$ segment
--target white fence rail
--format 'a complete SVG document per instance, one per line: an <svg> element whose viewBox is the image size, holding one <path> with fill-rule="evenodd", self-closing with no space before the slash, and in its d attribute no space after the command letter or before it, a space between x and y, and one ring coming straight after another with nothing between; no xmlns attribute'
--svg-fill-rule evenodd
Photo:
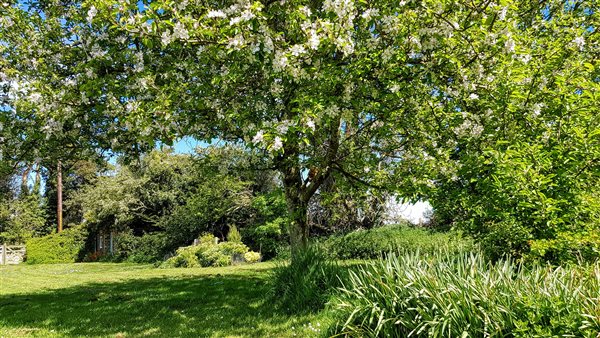
<svg viewBox="0 0 600 338"><path fill-rule="evenodd" d="M0 265L14 264L18 264L24 261L26 251L26 247L23 245L14 245L10 246L3 243L0 247Z"/></svg>

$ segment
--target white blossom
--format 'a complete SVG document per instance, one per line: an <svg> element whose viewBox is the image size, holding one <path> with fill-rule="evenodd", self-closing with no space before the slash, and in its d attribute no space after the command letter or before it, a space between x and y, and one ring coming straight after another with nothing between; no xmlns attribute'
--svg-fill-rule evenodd
<svg viewBox="0 0 600 338"><path fill-rule="evenodd" d="M285 121L276 127L278 133L282 134L286 134L289 128L289 121Z"/></svg>
<svg viewBox="0 0 600 338"><path fill-rule="evenodd" d="M87 21L91 24L94 18L97 14L97 8L96 10L95 6L91 6L87 13Z"/></svg>
<svg viewBox="0 0 600 338"><path fill-rule="evenodd" d="M244 44L245 42L244 37L240 34L238 34L229 41L229 47L236 49L236 50L241 48Z"/></svg>
<svg viewBox="0 0 600 338"><path fill-rule="evenodd" d="M185 26L181 22L177 22L174 26L173 37L176 39L185 40L189 39L189 33Z"/></svg>
<svg viewBox="0 0 600 338"><path fill-rule="evenodd" d="M317 34L316 30L312 29L310 32L309 44L311 49L316 50L317 50L320 44L320 39L318 35Z"/></svg>
<svg viewBox="0 0 600 338"><path fill-rule="evenodd" d="M307 126L313 131L315 131L315 122L311 119L309 119L306 123Z"/></svg>
<svg viewBox="0 0 600 338"><path fill-rule="evenodd" d="M420 59L423 55L422 53L416 52L413 51L408 54L409 59Z"/></svg>
<svg viewBox="0 0 600 338"><path fill-rule="evenodd" d="M292 46L290 50L291 54L296 57L301 55L305 53L306 51L304 47L304 46L296 44L297 45Z"/></svg>
<svg viewBox="0 0 600 338"><path fill-rule="evenodd" d="M273 60L273 67L275 71L283 71L288 64L288 59L284 54L279 51L277 51L274 59Z"/></svg>
<svg viewBox="0 0 600 338"><path fill-rule="evenodd" d="M92 46L91 55L94 58L100 58L106 55L107 53L107 51L101 49L99 45L95 44Z"/></svg>
<svg viewBox="0 0 600 338"><path fill-rule="evenodd" d="M139 107L139 102L135 101L129 101L125 106L126 112L130 113L137 110Z"/></svg>
<svg viewBox="0 0 600 338"><path fill-rule="evenodd" d="M164 46L166 46L170 44L173 39L173 37L170 32L169 30L165 30L161 35L161 41Z"/></svg>
<svg viewBox="0 0 600 338"><path fill-rule="evenodd" d="M283 145L282 140L278 135L274 140L272 147L273 152L274 151L277 151L283 148Z"/></svg>
<svg viewBox="0 0 600 338"><path fill-rule="evenodd" d="M241 22L244 22L249 20L255 17L254 12L253 14L250 10L246 10L238 17L231 18L229 24L231 25L235 25Z"/></svg>
<svg viewBox="0 0 600 338"><path fill-rule="evenodd" d="M454 128L454 133L460 137L466 137L470 136L471 137L478 138L482 133L484 129L482 125L470 119L465 119L461 125Z"/></svg>
<svg viewBox="0 0 600 338"><path fill-rule="evenodd" d="M476 93L472 93L469 95L469 99L474 100L475 100L479 99L479 95L476 94Z"/></svg>
<svg viewBox="0 0 600 338"><path fill-rule="evenodd" d="M382 18L383 30L387 33L394 33L398 30L398 26L399 20L397 16L391 15L387 15L389 16L385 16Z"/></svg>
<svg viewBox="0 0 600 338"><path fill-rule="evenodd" d="M341 37L338 37L335 42L336 46L341 49L345 56L351 55L354 51L354 43L353 41L349 39L345 39Z"/></svg>
<svg viewBox="0 0 600 338"><path fill-rule="evenodd" d="M529 62L532 58L530 54L525 54L520 57L520 58L523 63L528 64Z"/></svg>
<svg viewBox="0 0 600 338"><path fill-rule="evenodd" d="M545 106L543 103L538 103L534 104L532 112L533 112L534 116L539 116L541 113L542 108Z"/></svg>
<svg viewBox="0 0 600 338"><path fill-rule="evenodd" d="M263 142L264 140L264 132L261 130L257 132L253 138L252 141L253 144L256 145Z"/></svg>
<svg viewBox="0 0 600 338"><path fill-rule="evenodd" d="M141 52L136 52L134 55L134 63L135 61L134 67L134 71L136 72L140 72L144 70L144 62L143 53Z"/></svg>
<svg viewBox="0 0 600 338"><path fill-rule="evenodd" d="M271 38L267 36L264 40L263 43L263 51L270 54L271 53L273 52L274 48L274 44Z"/></svg>
<svg viewBox="0 0 600 338"><path fill-rule="evenodd" d="M41 94L37 93L33 93L29 95L29 100L34 103L36 104L40 103L40 102L42 98Z"/></svg>
<svg viewBox="0 0 600 338"><path fill-rule="evenodd" d="M210 10L207 14L207 18L225 18L228 16L221 10Z"/></svg>
<svg viewBox="0 0 600 338"><path fill-rule="evenodd" d="M89 79L94 79L96 78L96 74L94 72L91 68L87 68L85 71L85 77Z"/></svg>
<svg viewBox="0 0 600 338"><path fill-rule="evenodd" d="M309 17L312 15L312 11L307 6L303 6L298 9L306 16Z"/></svg>
<svg viewBox="0 0 600 338"><path fill-rule="evenodd" d="M178 9L181 11L185 10L188 5L188 0L183 0L182 2L181 0L178 6Z"/></svg>
<svg viewBox="0 0 600 338"><path fill-rule="evenodd" d="M350 18L350 24L353 17L354 7L354 2L350 0L325 0L323 4L323 10L329 12L334 12L340 19L345 18Z"/></svg>
<svg viewBox="0 0 600 338"><path fill-rule="evenodd" d="M89 104L90 101L89 100L87 96L86 92L81 92L81 102L85 104Z"/></svg>
<svg viewBox="0 0 600 338"><path fill-rule="evenodd" d="M499 11L498 15L498 19L501 21L505 20L507 13L508 9L507 7L504 7Z"/></svg>
<svg viewBox="0 0 600 338"><path fill-rule="evenodd" d="M255 54L259 52L260 50L260 44L259 44L255 42L250 45L250 47L252 54ZM254 58L253 60L255 60Z"/></svg>
<svg viewBox="0 0 600 338"><path fill-rule="evenodd" d="M77 80L73 78L69 78L64 80L64 85L69 87L73 87L77 85Z"/></svg>
<svg viewBox="0 0 600 338"><path fill-rule="evenodd" d="M409 36L408 41L409 43L414 45L418 48L421 48L421 43L419 39L419 38L413 36Z"/></svg>
<svg viewBox="0 0 600 338"><path fill-rule="evenodd" d="M369 21L375 17L377 17L379 14L379 10L377 9L370 9L372 8L365 10L361 16L364 19L368 21Z"/></svg>
<svg viewBox="0 0 600 338"><path fill-rule="evenodd" d="M513 39L511 38L509 38L505 43L505 45L504 46L507 53L511 53L514 52L515 48L515 43Z"/></svg>
<svg viewBox="0 0 600 338"><path fill-rule="evenodd" d="M585 45L585 40L583 36L579 36L574 39L573 42L577 48L581 51L582 51Z"/></svg>

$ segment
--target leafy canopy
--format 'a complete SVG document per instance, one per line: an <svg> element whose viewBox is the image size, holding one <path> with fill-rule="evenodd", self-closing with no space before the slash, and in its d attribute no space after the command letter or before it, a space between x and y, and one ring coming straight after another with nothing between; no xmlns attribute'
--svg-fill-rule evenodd
<svg viewBox="0 0 600 338"><path fill-rule="evenodd" d="M0 31L1 75L12 107L3 114L7 128L32 115L45 126L32 132L39 138L81 132L92 146L133 152L151 146L157 138L167 142L180 135L239 142L263 152L281 173L292 218L292 242L297 246L307 241L306 213L308 201L330 175L340 175L370 187L392 186L413 197L432 197L438 208L472 221L472 231L487 236L503 218L527 228L518 241L517 249L529 238L555 238L558 232L575 230L598 214L593 193L586 192L598 182L598 71L597 5L593 2L556 0L540 2L520 0L481 1L431 0L354 1L348 0L302 1L97 1L25 1L2 7ZM456 199L457 208L439 198L446 192L467 197ZM531 231L546 226L550 231Z"/></svg>

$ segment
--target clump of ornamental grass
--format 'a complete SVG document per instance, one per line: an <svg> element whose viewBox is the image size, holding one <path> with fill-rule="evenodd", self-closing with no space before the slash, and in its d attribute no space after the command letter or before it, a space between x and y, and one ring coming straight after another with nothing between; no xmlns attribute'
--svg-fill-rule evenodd
<svg viewBox="0 0 600 338"><path fill-rule="evenodd" d="M342 285L341 281L347 274L346 269L342 267L335 261L329 259L325 253L316 246L311 246L294 254L290 262L280 262L272 271L269 277L270 291L269 297L281 311L288 313L315 312L323 308L332 295Z"/></svg>
<svg viewBox="0 0 600 338"><path fill-rule="evenodd" d="M400 255L391 254L384 259L373 262L350 273L347 281L334 301L333 307L339 320L338 324L332 327L332 334L367 337L383 336L388 337L540 337L558 336L596 337L600 331L600 263L584 267L553 267L540 265L524 266L509 260L491 263L478 253L451 254L443 252L423 254L417 252Z"/></svg>

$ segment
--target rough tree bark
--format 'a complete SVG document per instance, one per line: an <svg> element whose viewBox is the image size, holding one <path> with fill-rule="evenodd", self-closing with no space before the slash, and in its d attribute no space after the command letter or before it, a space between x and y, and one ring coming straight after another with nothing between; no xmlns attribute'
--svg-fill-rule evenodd
<svg viewBox="0 0 600 338"><path fill-rule="evenodd" d="M341 118L338 118L330 127L323 131L329 136L327 143L327 147L320 167L309 173L302 173L303 169L300 164L300 154L298 144L284 144L284 152L279 158L277 162L277 166L283 177L283 182L287 205L290 218L290 241L292 253L292 258L298 253L304 250L308 246L309 240L308 206L311 199L326 179L330 176L333 169L333 164L337 158L338 150L340 146L340 139L339 130Z"/></svg>

